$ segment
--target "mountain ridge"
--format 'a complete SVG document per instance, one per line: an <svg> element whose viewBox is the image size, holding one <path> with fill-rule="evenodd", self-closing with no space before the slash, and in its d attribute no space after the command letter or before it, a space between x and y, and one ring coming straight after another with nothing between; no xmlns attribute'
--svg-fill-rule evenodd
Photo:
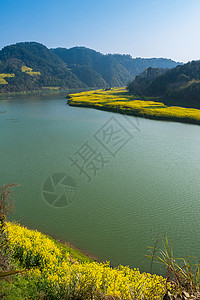
<svg viewBox="0 0 200 300"><path fill-rule="evenodd" d="M72 89L103 88L116 86L118 87L127 85L136 75L150 65L163 66L171 68L179 64L169 59L159 58L146 59L138 58L134 59L130 55L112 54L103 54L94 50L84 47L75 47L68 49L59 47L54 49L49 49L42 44L35 42L22 42L12 45L6 46L0 50L0 93L27 91L46 89L59 89L65 90ZM14 73L14 76L9 75Z"/></svg>

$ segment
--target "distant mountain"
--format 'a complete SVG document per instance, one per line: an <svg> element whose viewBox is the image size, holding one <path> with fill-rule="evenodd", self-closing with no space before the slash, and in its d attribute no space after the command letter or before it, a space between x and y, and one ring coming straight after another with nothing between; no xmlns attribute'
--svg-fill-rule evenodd
<svg viewBox="0 0 200 300"><path fill-rule="evenodd" d="M105 86L122 86L127 84L127 83L132 77L128 70L115 59L113 55L104 55L100 53L90 49L83 47L75 47L70 49L66 49L62 48L52 49L52 51L64 61L72 70L75 65L77 69L82 66L83 66L87 69L89 77L92 70L96 72L99 76L99 81L100 79L105 82Z"/></svg>
<svg viewBox="0 0 200 300"><path fill-rule="evenodd" d="M50 49L43 45L35 42L25 42L5 47L0 51L0 92L7 92L28 91L44 89L76 89L80 88L84 89L91 88L103 88L115 86L124 86L130 81L140 72L150 66L155 66L161 68L171 68L179 64L171 60L158 58L148 59L138 58L134 59L129 55L110 54L106 55L84 47L76 47L69 49L62 48Z"/></svg>
<svg viewBox="0 0 200 300"><path fill-rule="evenodd" d="M133 59L130 55L110 54L104 55L100 53L90 49L83 47L75 47L70 49L61 48L51 49L54 53L62 59L70 68L84 66L87 68L89 75L91 70L96 71L99 75L109 86L123 86L133 79L136 75L140 73L145 69L151 66L161 68L173 68L179 64L169 59L159 58L146 59L138 58Z"/></svg>
<svg viewBox="0 0 200 300"><path fill-rule="evenodd" d="M166 105L177 105L187 107L200 108L200 61L193 61L186 64L178 66L172 69L167 71L163 71L162 74L156 74L157 70L152 68L151 72L155 76L148 76L148 71L137 76L128 86L129 91L137 95L149 97L157 97L163 100ZM146 85L142 84L146 80Z"/></svg>
<svg viewBox="0 0 200 300"><path fill-rule="evenodd" d="M156 68L169 69L176 67L176 66L181 63L178 63L170 59L162 58L152 58L148 59L142 58L133 58L129 55L125 55L116 54L112 55L118 60L118 62L122 64L129 72L132 76L133 77L141 73L146 69L150 67Z"/></svg>

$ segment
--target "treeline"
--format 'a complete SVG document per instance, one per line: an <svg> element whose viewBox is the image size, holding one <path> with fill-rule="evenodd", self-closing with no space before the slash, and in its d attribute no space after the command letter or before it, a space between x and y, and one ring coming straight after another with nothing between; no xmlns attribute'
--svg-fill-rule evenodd
<svg viewBox="0 0 200 300"><path fill-rule="evenodd" d="M127 87L131 93L133 93L142 97L157 97L159 100L162 99L166 105L176 105L180 106L189 107L200 108L200 61L193 61L186 64L178 66L170 70L154 69L150 68L146 70L141 74L136 77Z"/></svg>

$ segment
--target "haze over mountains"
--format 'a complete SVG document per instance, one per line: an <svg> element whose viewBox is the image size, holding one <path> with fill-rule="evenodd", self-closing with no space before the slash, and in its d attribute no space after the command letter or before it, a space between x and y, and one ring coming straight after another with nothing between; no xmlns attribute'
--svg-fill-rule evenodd
<svg viewBox="0 0 200 300"><path fill-rule="evenodd" d="M164 68L173 68L179 64L171 59L157 58L146 59L140 58L133 58L129 55L111 54L104 55L94 50L83 47L76 47L69 49L62 48L50 49L43 45L35 42L24 42L4 47L0 52L0 92L13 92L28 91L46 89L75 89L100 88L125 86L129 82L133 80L136 75L140 73L145 69L149 67Z"/></svg>

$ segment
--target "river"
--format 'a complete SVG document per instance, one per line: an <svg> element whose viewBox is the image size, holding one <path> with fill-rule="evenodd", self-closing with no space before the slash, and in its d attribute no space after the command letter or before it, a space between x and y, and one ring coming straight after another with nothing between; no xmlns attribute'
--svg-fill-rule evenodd
<svg viewBox="0 0 200 300"><path fill-rule="evenodd" d="M70 107L63 96L41 97L26 96L0 100L0 111L7 111L0 115L0 184L9 183L19 183L20 187L14 188L15 212L12 218L27 226L51 235L59 239L67 241L104 261L110 261L113 266L121 264L140 268L140 270L149 272L151 261L145 256L148 252L147 246L153 246L157 240L166 233L170 241L174 243L174 251L176 256L199 255L200 235L200 126L170 122L149 120L86 108ZM163 273L159 266L154 264L154 272Z"/></svg>

